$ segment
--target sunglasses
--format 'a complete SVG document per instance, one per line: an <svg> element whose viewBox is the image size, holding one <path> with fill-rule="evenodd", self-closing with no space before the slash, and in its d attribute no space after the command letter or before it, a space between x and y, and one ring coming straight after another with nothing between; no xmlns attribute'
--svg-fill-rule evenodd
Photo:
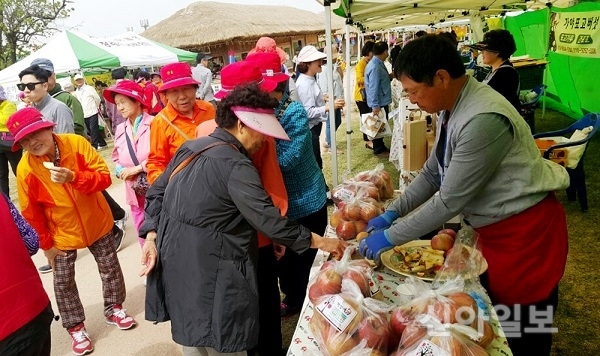
<svg viewBox="0 0 600 356"><path fill-rule="evenodd" d="M47 82L35 82L31 83L19 83L17 84L17 88L21 91L25 90L26 87L29 91L35 90L36 85L45 83Z"/></svg>

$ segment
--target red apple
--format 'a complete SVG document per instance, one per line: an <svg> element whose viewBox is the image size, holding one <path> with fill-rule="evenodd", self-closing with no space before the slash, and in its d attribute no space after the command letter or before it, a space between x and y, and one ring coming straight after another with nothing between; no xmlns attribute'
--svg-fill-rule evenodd
<svg viewBox="0 0 600 356"><path fill-rule="evenodd" d="M362 208L360 214L360 219L365 222L367 222L374 218L378 216L378 210L374 205L370 204L363 204L361 208Z"/></svg>
<svg viewBox="0 0 600 356"><path fill-rule="evenodd" d="M361 220L356 220L358 221L354 221L355 226L357 233L365 232L367 227L367 223Z"/></svg>
<svg viewBox="0 0 600 356"><path fill-rule="evenodd" d="M336 236L344 240L348 240L353 239L355 238L357 233L356 228L356 227L353 221L341 220L337 227L336 228Z"/></svg>
<svg viewBox="0 0 600 356"><path fill-rule="evenodd" d="M478 313L478 309L477 304L473 298L467 293L462 292L458 292L452 294L447 297L451 302L455 304L457 311L456 320L460 323L465 324L469 324L476 320Z"/></svg>
<svg viewBox="0 0 600 356"><path fill-rule="evenodd" d="M350 335L343 333L337 333L330 332L329 338L325 342L327 350L329 353L329 355L341 355L351 350L358 345L358 341Z"/></svg>
<svg viewBox="0 0 600 356"><path fill-rule="evenodd" d="M333 268L337 262L338 261L325 261L320 268L320 271L322 271L329 268Z"/></svg>
<svg viewBox="0 0 600 356"><path fill-rule="evenodd" d="M320 272L314 284L319 286L323 294L337 294L341 292L342 276L337 272L333 269L327 269Z"/></svg>
<svg viewBox="0 0 600 356"><path fill-rule="evenodd" d="M443 233L444 234L439 234L434 236L431 241L431 247L436 250L448 251L452 248L454 244L454 240L450 235Z"/></svg>
<svg viewBox="0 0 600 356"><path fill-rule="evenodd" d="M424 338L427 334L427 328L422 326L417 322L413 320L407 324L402 335L399 348L401 348L405 350L411 348L411 346L415 346L415 344Z"/></svg>
<svg viewBox="0 0 600 356"><path fill-rule="evenodd" d="M446 234L450 235L453 239L456 239L456 232L454 230L450 229L443 229L439 231L438 234Z"/></svg>
<svg viewBox="0 0 600 356"><path fill-rule="evenodd" d="M364 297L370 297L370 293L369 282L368 278L360 271L356 269L347 269L342 275L342 279L349 279L356 283L360 289L360 290Z"/></svg>
<svg viewBox="0 0 600 356"><path fill-rule="evenodd" d="M390 320L390 326L394 334L400 337L403 333L406 327L411 320L413 320L413 316L411 310L407 308L403 307L399 307L394 309L391 315Z"/></svg>
<svg viewBox="0 0 600 356"><path fill-rule="evenodd" d="M360 204L356 202L346 204L344 210L344 214L347 220L359 220L361 217L361 209Z"/></svg>
<svg viewBox="0 0 600 356"><path fill-rule="evenodd" d="M480 340L476 342L480 347L485 348L494 340L495 334L492 327L490 323L478 317L471 326L479 332L484 333Z"/></svg>
<svg viewBox="0 0 600 356"><path fill-rule="evenodd" d="M445 300L444 301L436 299L431 305L429 305L427 313L433 316L439 320L443 323L456 323L456 318L457 308L456 304Z"/></svg>
<svg viewBox="0 0 600 356"><path fill-rule="evenodd" d="M371 315L363 319L358 326L358 336L359 340L366 340L367 346L369 348L386 351L389 337L389 332L387 322L386 320L379 316Z"/></svg>
<svg viewBox="0 0 600 356"><path fill-rule="evenodd" d="M461 341L456 338L452 336L434 336L430 338L430 342L436 345L442 349L450 353L451 356L463 356L463 345Z"/></svg>

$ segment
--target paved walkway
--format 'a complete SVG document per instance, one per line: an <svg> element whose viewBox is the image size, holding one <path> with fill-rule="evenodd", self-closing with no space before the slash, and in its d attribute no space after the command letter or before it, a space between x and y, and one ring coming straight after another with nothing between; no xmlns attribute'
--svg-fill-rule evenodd
<svg viewBox="0 0 600 356"><path fill-rule="evenodd" d="M76 279L80 295L86 314L86 328L94 344L94 351L91 355L181 355L181 348L171 340L170 323L163 323L155 325L144 319L145 286L143 284L143 279L139 277L141 248L138 243L133 223L130 217L126 224L127 235L118 254L125 281L127 292L127 297L124 306L129 314L135 318L139 324L132 329L123 331L104 322L101 282L94 258L88 250L79 250L76 265ZM52 335L52 355L73 355L71 351L71 339L61 324L60 320L52 323L51 331ZM123 186L121 181L114 177L113 185L107 190L121 205L129 214L129 206L125 204ZM52 278L52 273L40 275L45 288L52 302L54 312L59 313L55 302ZM34 264L39 267L47 261L41 251L33 257Z"/></svg>

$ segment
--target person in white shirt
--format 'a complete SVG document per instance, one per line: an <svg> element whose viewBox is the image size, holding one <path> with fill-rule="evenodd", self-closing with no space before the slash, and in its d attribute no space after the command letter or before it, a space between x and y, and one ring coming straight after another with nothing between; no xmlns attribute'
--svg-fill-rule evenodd
<svg viewBox="0 0 600 356"><path fill-rule="evenodd" d="M213 90L212 85L212 71L208 67L208 61L213 57L209 55L201 52L197 56L197 66L192 69L192 76L196 81L200 83L197 89L196 94L196 98L202 100L206 101L212 104L216 108L216 104Z"/></svg>
<svg viewBox="0 0 600 356"><path fill-rule="evenodd" d="M82 105L86 127L90 134L93 147L99 150L107 146L107 144L101 134L98 122L98 110L101 100L98 94L94 88L86 84L84 77L80 74L76 74L74 78L75 83L78 87L74 93Z"/></svg>

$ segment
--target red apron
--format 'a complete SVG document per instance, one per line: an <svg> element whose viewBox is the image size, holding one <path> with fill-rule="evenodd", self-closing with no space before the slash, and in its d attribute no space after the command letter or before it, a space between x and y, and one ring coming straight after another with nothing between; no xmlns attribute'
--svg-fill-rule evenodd
<svg viewBox="0 0 600 356"><path fill-rule="evenodd" d="M546 299L554 287L558 284L564 273L568 249L568 237L565 212L553 193L549 195L537 204L520 213L493 224L476 229L481 236L483 254L488 263L488 276L489 280L488 291L492 300L496 304L514 305L519 304L531 304Z"/></svg>

